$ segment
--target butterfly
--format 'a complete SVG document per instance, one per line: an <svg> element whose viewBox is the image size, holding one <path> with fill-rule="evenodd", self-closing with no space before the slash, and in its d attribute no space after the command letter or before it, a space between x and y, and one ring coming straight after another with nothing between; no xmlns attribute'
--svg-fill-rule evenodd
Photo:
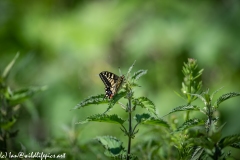
<svg viewBox="0 0 240 160"><path fill-rule="evenodd" d="M113 73L106 71L104 71L99 74L99 75L105 86L105 97L108 97L109 99L113 98L113 97L118 91L122 85L124 81L125 77L124 76L120 76L120 77Z"/></svg>

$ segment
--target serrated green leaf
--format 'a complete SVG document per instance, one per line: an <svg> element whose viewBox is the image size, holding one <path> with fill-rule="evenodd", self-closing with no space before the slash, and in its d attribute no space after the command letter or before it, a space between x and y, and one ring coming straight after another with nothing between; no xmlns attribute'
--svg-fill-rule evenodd
<svg viewBox="0 0 240 160"><path fill-rule="evenodd" d="M110 136L101 136L100 138L100 136L96 138L102 145L105 149L105 155L109 157L113 157L120 156L126 153L125 148L124 150L123 143L121 141L114 137Z"/></svg>
<svg viewBox="0 0 240 160"><path fill-rule="evenodd" d="M141 122L146 120L150 118L152 116L149 114L145 113L140 115L138 114L137 113L134 117L134 118L138 123L142 123Z"/></svg>
<svg viewBox="0 0 240 160"><path fill-rule="evenodd" d="M129 75L132 69L135 64L136 60L135 60L133 64L129 67L129 69L127 73L127 75Z"/></svg>
<svg viewBox="0 0 240 160"><path fill-rule="evenodd" d="M150 112L150 114L152 114L156 116L157 116L156 109L156 108L153 102L146 97L140 97L138 98L133 100L133 105L138 105Z"/></svg>
<svg viewBox="0 0 240 160"><path fill-rule="evenodd" d="M123 92L120 92L115 95L114 96L111 101L110 101L107 109L104 113L104 114L108 112L120 99L126 96L127 92L125 91L121 91Z"/></svg>
<svg viewBox="0 0 240 160"><path fill-rule="evenodd" d="M147 70L140 70L136 72L135 72L131 78L133 80L138 80L139 78L147 73Z"/></svg>
<svg viewBox="0 0 240 160"><path fill-rule="evenodd" d="M215 94L220 91L223 87L222 87L218 89L211 94L210 99L212 100Z"/></svg>
<svg viewBox="0 0 240 160"><path fill-rule="evenodd" d="M195 126L204 125L205 121L203 120L199 120L201 119L193 118L195 119L190 119L183 123L175 132L183 131L190 128Z"/></svg>
<svg viewBox="0 0 240 160"><path fill-rule="evenodd" d="M47 86L42 86L44 87L34 87L23 89L16 91L13 92L9 89L7 90L8 94L5 94L7 100L9 100L11 105L19 104L20 103L31 97L38 92L41 92L46 90L47 88Z"/></svg>
<svg viewBox="0 0 240 160"><path fill-rule="evenodd" d="M197 147L194 152L191 158L191 160L199 160L199 159L202 155L202 154L204 151L205 150L201 147Z"/></svg>
<svg viewBox="0 0 240 160"><path fill-rule="evenodd" d="M227 136L223 138L219 141L219 146L222 148L232 145L236 143L239 143L240 141L240 134L236 134L236 135Z"/></svg>
<svg viewBox="0 0 240 160"><path fill-rule="evenodd" d="M202 101L206 106L207 102L207 101L202 95L198 94L190 94L190 95L198 97L201 101L202 99ZM204 91L204 93L205 93L205 92Z"/></svg>
<svg viewBox="0 0 240 160"><path fill-rule="evenodd" d="M169 113L166 115L171 114L175 112L184 111L200 111L200 108L198 106L192 105L181 105L183 106L179 106L175 108Z"/></svg>
<svg viewBox="0 0 240 160"><path fill-rule="evenodd" d="M91 96L88 98L82 101L73 108L74 109L80 109L80 108L95 104L103 104L108 103L108 100L103 98L106 96L103 94L101 94L96 96Z"/></svg>
<svg viewBox="0 0 240 160"><path fill-rule="evenodd" d="M224 94L218 98L218 99L215 104L216 104L217 108L219 105L219 104L230 98L237 97L235 96L240 96L240 93L233 92L229 92L231 93Z"/></svg>
<svg viewBox="0 0 240 160"><path fill-rule="evenodd" d="M103 122L109 123L122 124L126 121L124 120L117 115L116 114L112 115L100 114L95 114L97 115L90 116L86 118L86 120L76 123L78 124L82 124L86 123L90 121Z"/></svg>
<svg viewBox="0 0 240 160"><path fill-rule="evenodd" d="M147 124L158 125L163 126L169 128L169 127L168 123L160 118L156 118L151 116L150 114L144 113L140 115L139 114L135 114L137 115L133 118L139 123L142 124Z"/></svg>
<svg viewBox="0 0 240 160"><path fill-rule="evenodd" d="M18 52L13 59L6 67L3 72L2 77L5 79L9 74L9 73L15 62L19 56L19 52Z"/></svg>
<svg viewBox="0 0 240 160"><path fill-rule="evenodd" d="M232 147L238 149L240 149L240 143L234 143L230 145Z"/></svg>

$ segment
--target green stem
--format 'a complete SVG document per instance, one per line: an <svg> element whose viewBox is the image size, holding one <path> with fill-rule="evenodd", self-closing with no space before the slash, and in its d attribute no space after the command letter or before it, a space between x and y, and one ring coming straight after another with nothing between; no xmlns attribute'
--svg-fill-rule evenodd
<svg viewBox="0 0 240 160"><path fill-rule="evenodd" d="M128 104L129 118L129 124L128 139L128 147L127 156L127 160L131 159L130 158L131 149L131 145L132 131L132 121L131 108L132 110L131 105L131 99L129 96L128 102L129 100Z"/></svg>
<svg viewBox="0 0 240 160"><path fill-rule="evenodd" d="M209 133L209 131L212 124L212 115L211 106L209 105L207 106L208 110L208 115L207 113L208 117L207 124L206 123L207 127L206 126L207 129L206 131L208 135Z"/></svg>
<svg viewBox="0 0 240 160"><path fill-rule="evenodd" d="M192 72L189 76L189 84L187 89L189 94L188 97L188 105L191 105L192 99L192 95L190 95L191 93L191 88L192 82L191 84L192 80ZM190 113L188 110L186 113L185 121L189 120Z"/></svg>

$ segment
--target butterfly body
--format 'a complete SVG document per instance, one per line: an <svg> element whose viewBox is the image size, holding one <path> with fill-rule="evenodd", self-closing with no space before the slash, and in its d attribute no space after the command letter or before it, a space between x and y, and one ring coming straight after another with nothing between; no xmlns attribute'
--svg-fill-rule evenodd
<svg viewBox="0 0 240 160"><path fill-rule="evenodd" d="M120 77L113 73L106 71L104 71L99 74L99 75L105 86L105 96L109 98L109 99L113 98L113 97L118 91L123 83L125 78L123 77L125 76L120 76Z"/></svg>

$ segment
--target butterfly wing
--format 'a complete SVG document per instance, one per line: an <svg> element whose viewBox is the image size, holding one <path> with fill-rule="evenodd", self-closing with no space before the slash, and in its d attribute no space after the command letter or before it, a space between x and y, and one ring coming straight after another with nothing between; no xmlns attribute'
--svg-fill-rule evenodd
<svg viewBox="0 0 240 160"><path fill-rule="evenodd" d="M116 94L122 84L124 80L124 76L122 76L120 77L113 73L106 71L104 71L99 74L99 75L105 86L106 97L108 97L110 99Z"/></svg>

